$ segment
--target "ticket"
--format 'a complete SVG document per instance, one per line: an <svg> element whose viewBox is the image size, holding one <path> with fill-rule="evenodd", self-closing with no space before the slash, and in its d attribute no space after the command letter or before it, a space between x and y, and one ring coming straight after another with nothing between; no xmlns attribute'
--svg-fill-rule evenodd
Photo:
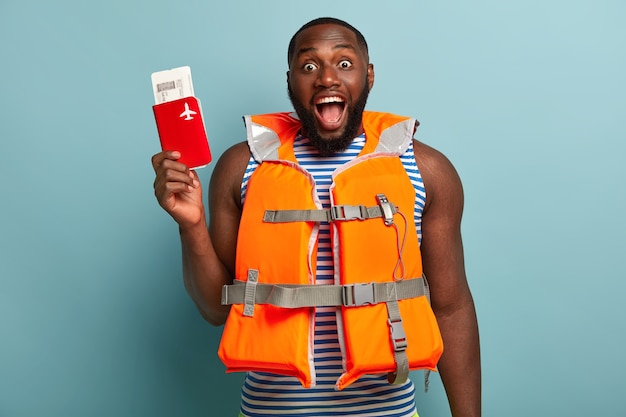
<svg viewBox="0 0 626 417"><path fill-rule="evenodd" d="M155 104L159 104L187 97L195 96L194 95L190 66L184 66L176 68L152 73L151 77L154 94Z"/></svg>

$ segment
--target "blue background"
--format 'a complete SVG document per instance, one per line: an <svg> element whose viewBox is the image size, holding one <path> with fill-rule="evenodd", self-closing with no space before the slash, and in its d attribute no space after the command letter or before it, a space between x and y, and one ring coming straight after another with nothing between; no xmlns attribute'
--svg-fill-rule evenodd
<svg viewBox="0 0 626 417"><path fill-rule="evenodd" d="M190 64L197 96L201 98L214 157L245 137L241 115L290 109L285 87L286 51L289 38L306 21L325 14L345 19L361 29L368 40L377 78L367 108L416 116L422 123L417 137L444 152L456 166L466 186L466 208L463 226L467 269L479 316L482 342L485 416L626 416L625 302L626 156L626 3L620 0L570 1L559 0L395 1L274 1L187 2L111 0L107 2L0 0L0 181L0 416L191 416L236 415L241 375L227 375L215 354L221 330L203 322L182 287L177 227L153 198L150 156L159 150L152 112L151 72ZM421 417L449 415L441 382L435 374L429 394L417 394ZM199 171L206 189L211 167ZM414 375L420 389L421 373Z"/></svg>

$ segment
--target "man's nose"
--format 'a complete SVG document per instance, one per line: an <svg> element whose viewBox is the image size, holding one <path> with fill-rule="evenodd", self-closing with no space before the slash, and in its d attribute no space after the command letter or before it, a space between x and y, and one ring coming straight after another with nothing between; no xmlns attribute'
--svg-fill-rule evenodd
<svg viewBox="0 0 626 417"><path fill-rule="evenodd" d="M316 86L328 88L339 85L340 83L337 71L333 66L324 65L319 71L319 75L316 81Z"/></svg>

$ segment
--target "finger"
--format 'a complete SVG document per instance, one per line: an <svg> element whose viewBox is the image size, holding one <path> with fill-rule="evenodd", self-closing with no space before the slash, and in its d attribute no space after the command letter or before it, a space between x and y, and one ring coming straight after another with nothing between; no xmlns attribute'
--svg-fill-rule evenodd
<svg viewBox="0 0 626 417"><path fill-rule="evenodd" d="M191 191L191 186L182 182L169 182L165 183L162 183L155 187L155 194L160 202L161 200L165 201L168 200L172 195L176 194L187 193Z"/></svg>
<svg viewBox="0 0 626 417"><path fill-rule="evenodd" d="M159 169L158 169L156 177L153 184L156 194L160 194L173 187L179 192L188 190L192 187L194 187L194 181L188 170L180 171L176 169L167 168L163 167L168 164L165 160Z"/></svg>
<svg viewBox="0 0 626 417"><path fill-rule="evenodd" d="M181 153L177 151L163 151L156 154L151 158L153 168L156 172L162 164L166 161L176 161L181 157ZM185 164L179 164L184 165Z"/></svg>
<svg viewBox="0 0 626 417"><path fill-rule="evenodd" d="M167 181L164 177L160 177L155 181L154 188L154 193L160 205L167 209L172 203L172 198L176 195L189 193L194 191L193 186L184 181Z"/></svg>
<svg viewBox="0 0 626 417"><path fill-rule="evenodd" d="M179 163L173 162L164 162L163 166L168 165L173 165L172 168L163 169L161 175L158 175L163 178L165 182L180 182L184 183L188 185L193 185L194 178L192 175L192 171L187 169L185 165Z"/></svg>
<svg viewBox="0 0 626 417"><path fill-rule="evenodd" d="M193 182L190 172L186 165L166 158L161 161L160 165L156 169L156 173L155 182L161 180L165 182L171 181L176 182L184 182L191 185Z"/></svg>

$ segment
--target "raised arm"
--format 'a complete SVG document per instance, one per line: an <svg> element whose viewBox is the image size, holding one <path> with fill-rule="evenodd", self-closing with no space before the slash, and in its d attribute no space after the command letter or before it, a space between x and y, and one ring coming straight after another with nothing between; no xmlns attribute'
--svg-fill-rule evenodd
<svg viewBox="0 0 626 417"><path fill-rule="evenodd" d="M209 189L209 200L211 224L210 231L207 227L202 194L202 187L196 173L175 160L180 156L177 152L162 152L153 156L152 161L156 176L154 184L155 194L160 205L172 216L179 226L182 251L183 273L185 288L205 319L213 325L222 325L226 319L229 308L221 305L221 289L224 284L232 283L235 259L235 252L241 208L239 196L241 181L250 155L246 144L242 143L234 146L224 153L216 164Z"/></svg>
<svg viewBox="0 0 626 417"><path fill-rule="evenodd" d="M481 376L478 328L473 300L466 278L462 240L460 227L464 201L462 185L457 172L447 158L437 151L415 140L415 156L426 187L426 205L424 209L422 221L422 252L424 272L430 284L432 305L438 321L444 342L444 352L440 360L438 367L448 398L453 417L476 417L481 415Z"/></svg>

